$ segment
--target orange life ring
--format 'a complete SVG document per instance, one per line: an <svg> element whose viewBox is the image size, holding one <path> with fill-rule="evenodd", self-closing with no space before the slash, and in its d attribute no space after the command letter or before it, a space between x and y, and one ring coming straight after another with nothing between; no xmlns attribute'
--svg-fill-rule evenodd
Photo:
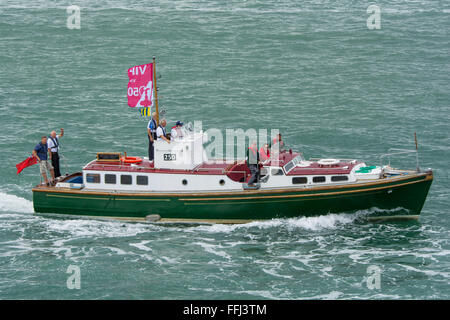
<svg viewBox="0 0 450 320"><path fill-rule="evenodd" d="M138 157L130 157L126 156L128 157L122 157L121 160L123 163L128 163L132 164L134 163L138 163L142 162L142 158Z"/></svg>

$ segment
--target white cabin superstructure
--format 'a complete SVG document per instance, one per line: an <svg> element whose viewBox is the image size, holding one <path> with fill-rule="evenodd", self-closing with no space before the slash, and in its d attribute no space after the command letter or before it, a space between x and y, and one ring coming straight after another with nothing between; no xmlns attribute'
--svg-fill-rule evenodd
<svg viewBox="0 0 450 320"><path fill-rule="evenodd" d="M83 168L82 179L78 184L72 183L71 187L89 190L107 190L117 192L169 192L180 193L228 191L232 192L245 190L250 173L244 160L230 160L214 159L208 160L204 151L203 144L207 139L206 133L185 131L183 139L175 139L169 143L163 140L155 141L155 161L150 163L146 157L135 163L125 163L121 160L115 161L104 161L97 159L90 162ZM298 188L305 188L330 185L341 185L380 179L384 171L380 166L367 167L365 163L350 159L324 159L306 160L298 153L284 151L279 154L279 159L269 159L262 164L260 182L258 188L262 190ZM68 183L61 182L57 186L68 187Z"/></svg>

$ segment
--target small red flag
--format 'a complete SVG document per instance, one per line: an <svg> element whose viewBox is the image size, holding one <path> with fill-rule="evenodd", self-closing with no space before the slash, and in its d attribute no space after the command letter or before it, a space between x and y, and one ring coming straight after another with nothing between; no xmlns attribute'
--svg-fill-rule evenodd
<svg viewBox="0 0 450 320"><path fill-rule="evenodd" d="M24 168L28 167L37 163L37 159L35 157L31 156L29 157L23 161L17 164L16 163L17 173L18 175Z"/></svg>

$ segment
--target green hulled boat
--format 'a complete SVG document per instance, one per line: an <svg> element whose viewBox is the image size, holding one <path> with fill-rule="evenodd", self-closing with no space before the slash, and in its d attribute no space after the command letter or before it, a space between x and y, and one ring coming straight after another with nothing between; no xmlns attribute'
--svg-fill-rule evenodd
<svg viewBox="0 0 450 320"><path fill-rule="evenodd" d="M432 170L399 170L386 166L368 166L363 162L355 160L335 159L305 160L299 153L283 151L275 162L269 159L262 164L260 181L255 188L249 188L246 182L251 175L245 161L211 160L191 163L192 168L185 168L167 160L167 145L158 140L155 144L155 161L151 162L144 158L130 158L136 163L127 163L126 159L118 154L99 154L97 158L85 166L81 172L66 176L53 187L38 185L32 191L35 212L128 219L145 219L153 221L172 221L238 223L264 219L301 217L337 213L347 213L369 209L368 219L409 218L418 218L433 179ZM174 151L177 144L195 146L198 139L190 137L171 144Z"/></svg>
<svg viewBox="0 0 450 320"><path fill-rule="evenodd" d="M368 166L363 162L353 159L304 159L300 153L280 149L280 140L271 147L270 154L263 153L260 165L260 180L254 187L247 186L251 171L244 160L208 159L202 145L208 140L206 132L184 129L168 143L160 138L154 142L155 161L144 158L123 156L118 153L98 153L97 158L86 165L80 172L62 177L54 187L39 185L32 189L35 212L130 219L145 219L153 221L179 221L236 223L262 219L285 218L369 210L371 219L402 218L418 218L433 179L432 171L410 170L396 170L387 165ZM149 114L149 106L155 107L157 124L159 120L154 58L153 63L129 68L128 103L130 107L141 107L141 114Z"/></svg>

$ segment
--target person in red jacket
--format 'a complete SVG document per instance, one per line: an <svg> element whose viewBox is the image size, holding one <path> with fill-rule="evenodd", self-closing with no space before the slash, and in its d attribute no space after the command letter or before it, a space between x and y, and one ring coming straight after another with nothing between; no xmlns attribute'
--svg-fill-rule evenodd
<svg viewBox="0 0 450 320"><path fill-rule="evenodd" d="M266 143L261 147L259 151L260 159L262 161L268 160L270 158L270 154L269 145Z"/></svg>
<svg viewBox="0 0 450 320"><path fill-rule="evenodd" d="M280 132L273 140L271 145L269 146L271 147L277 143L279 143L279 147L281 151L282 147L284 147L284 140L283 142Z"/></svg>
<svg viewBox="0 0 450 320"><path fill-rule="evenodd" d="M248 186L254 186L254 182L259 182L259 162L260 160L256 142L252 142L247 151L247 157L246 162L249 169L251 173L251 176L248 182Z"/></svg>
<svg viewBox="0 0 450 320"><path fill-rule="evenodd" d="M278 159L279 155L279 154L283 152L284 142L281 137L281 134L278 134L271 142L271 143L269 146L272 159Z"/></svg>

